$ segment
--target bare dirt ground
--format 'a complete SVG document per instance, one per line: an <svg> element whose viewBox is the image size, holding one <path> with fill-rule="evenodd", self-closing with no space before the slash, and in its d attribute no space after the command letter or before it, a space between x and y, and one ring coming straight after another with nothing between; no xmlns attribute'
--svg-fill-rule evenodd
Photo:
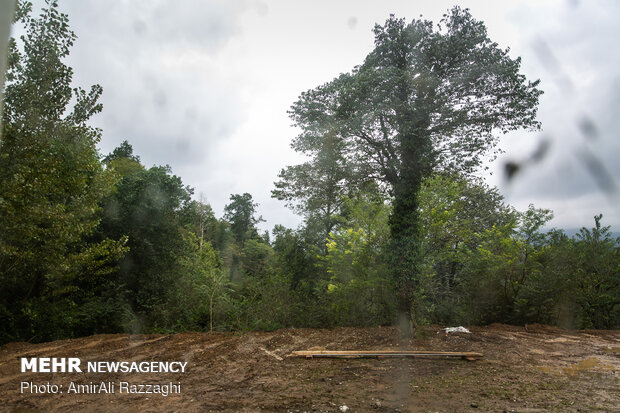
<svg viewBox="0 0 620 413"><path fill-rule="evenodd" d="M188 333L169 335L103 335L40 344L12 343L0 347L0 409L11 412L64 411L153 411L206 412L210 411L243 412L265 411L284 412L492 412L593 411L620 412L620 331L570 331L539 325L524 327L493 325L470 328L471 334L461 333L445 334L440 327L427 327L413 340L401 340L395 328L338 328L330 330L290 329L271 332L231 333ZM187 361L187 373L20 373L21 357L80 357L84 368L87 361ZM295 350L306 350L312 348L343 350L397 349L482 352L485 358L478 361L435 359L310 359L285 357ZM168 395L119 393L118 384L122 381L134 384L181 383L181 393ZM115 382L115 393L75 394L65 392L70 385L103 382ZM52 394L20 392L21 382L62 385L62 393Z"/></svg>

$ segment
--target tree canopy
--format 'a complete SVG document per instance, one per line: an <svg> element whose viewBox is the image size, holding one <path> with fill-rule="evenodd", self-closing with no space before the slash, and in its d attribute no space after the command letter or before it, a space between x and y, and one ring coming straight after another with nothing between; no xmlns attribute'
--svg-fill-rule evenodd
<svg viewBox="0 0 620 413"><path fill-rule="evenodd" d="M225 206L224 211L224 216L230 223L232 232L235 238L238 242L243 243L248 239L258 236L256 225L262 221L262 217L255 217L257 203L253 202L252 196L248 193L242 194L234 194L230 196L230 203Z"/></svg>
<svg viewBox="0 0 620 413"><path fill-rule="evenodd" d="M104 239L97 243L89 241L100 220L100 202L113 188L117 177L110 171L105 171L100 163L96 146L102 132L86 124L91 116L102 109L99 99L103 89L97 84L88 91L71 87L73 72L64 62L76 37L68 27L68 17L58 11L57 2L50 1L39 17L30 17L31 3L21 3L16 17L26 28L21 50L14 39L10 39L7 81L4 97L3 132L0 144L0 281L3 286L0 296L0 317L7 328L3 333L15 337L30 338L35 330L39 338L55 334L55 330L72 328L72 315L77 303L87 299L92 291L82 291L81 287L109 272L109 268L124 250L122 238ZM55 318L64 311L62 324Z"/></svg>
<svg viewBox="0 0 620 413"><path fill-rule="evenodd" d="M408 311L416 284L420 231L418 194L424 178L439 170L463 173L470 173L480 167L485 155L493 155L500 135L516 129L537 129L541 126L536 119L538 98L542 92L537 89L538 81L530 82L519 72L520 58L515 59L488 38L485 24L474 19L467 9L453 7L441 20L435 29L431 21L415 20L408 24L392 15L385 23L374 27L375 47L361 65L325 84L303 93L291 108L290 115L302 132L292 143L295 149L314 156L320 153L328 137L338 136L345 151L344 156L359 174L373 178L384 185L392 199L393 211L390 220L392 243L392 269L394 278L402 292L401 310Z"/></svg>
<svg viewBox="0 0 620 413"><path fill-rule="evenodd" d="M219 219L206 201L193 199L193 190L167 166L144 166L127 140L103 158L95 148L103 132L88 125L91 116L101 110L99 85L87 91L72 87L73 70L64 63L75 38L55 0L47 0L41 16L31 17L31 4L22 1L15 18L27 28L21 43L11 40L0 158L0 341L43 341L102 333L168 333L177 331L270 329L289 327L374 326L392 324L401 313L421 323L475 324L496 322L525 323L543 322L570 328L617 328L620 324L620 243L595 215L595 226L570 238L560 230L543 230L553 212L531 206L523 213L506 204L500 192L471 173L493 155L500 135L518 128L537 129L536 104L541 91L519 73L519 62L488 39L484 25L458 6L447 13L437 27L424 20L405 21L391 16L384 25L375 26L375 47L361 65L323 85L302 94L289 113L301 131L292 146L309 157L306 163L283 168L272 196L284 200L306 219L296 230L276 225L271 235L258 232L257 204L250 193L233 194Z"/></svg>

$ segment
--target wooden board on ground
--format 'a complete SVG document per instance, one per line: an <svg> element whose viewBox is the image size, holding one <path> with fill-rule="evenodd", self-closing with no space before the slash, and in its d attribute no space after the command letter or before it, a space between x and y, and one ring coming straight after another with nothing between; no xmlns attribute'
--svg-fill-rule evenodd
<svg viewBox="0 0 620 413"><path fill-rule="evenodd" d="M340 358L382 358L389 357L412 358L459 358L473 361L482 358L484 354L473 352L452 352L430 351L382 350L366 350L362 351L350 350L346 351L330 350L306 350L302 351L293 351L290 356L297 357L301 357L312 358L317 357Z"/></svg>

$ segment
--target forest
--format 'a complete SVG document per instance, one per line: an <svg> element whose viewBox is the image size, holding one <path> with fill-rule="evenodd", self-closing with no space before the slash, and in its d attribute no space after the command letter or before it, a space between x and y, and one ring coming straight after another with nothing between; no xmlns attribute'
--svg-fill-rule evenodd
<svg viewBox="0 0 620 413"><path fill-rule="evenodd" d="M32 16L32 5L21 1L14 20L27 30L20 41L11 38L4 90L0 159L0 343L20 341L39 342L104 333L166 333L186 331L236 331L312 327L401 325L412 334L418 325L482 325L497 322L520 325L538 322L568 328L620 329L620 244L599 214L573 237L547 226L554 212L533 205L521 212L506 203L498 189L488 186L477 173L496 152L500 136L513 130L540 130L536 112L541 89L520 73L520 63L488 38L485 25L459 6L451 9L437 26L426 20L406 21L393 16L374 28L375 47L359 66L314 89L302 92L288 114L301 133L292 139L292 148L308 157L305 163L283 167L270 192L304 218L298 229L275 225L270 233L258 230L262 219L251 193L232 194L220 218L167 166L145 166L131 144L131 136L109 154L101 154L97 147L105 131L90 126L89 119L105 108L98 102L104 90L98 84L86 89L72 86L73 69L65 63L76 37L69 27L69 19L52 0L39 16Z"/></svg>

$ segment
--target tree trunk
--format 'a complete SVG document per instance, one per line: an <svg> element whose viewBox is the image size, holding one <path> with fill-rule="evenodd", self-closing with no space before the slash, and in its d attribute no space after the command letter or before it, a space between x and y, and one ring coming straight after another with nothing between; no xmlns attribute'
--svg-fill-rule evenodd
<svg viewBox="0 0 620 413"><path fill-rule="evenodd" d="M209 308L210 326L210 332L213 332L213 299L214 301L213 293L212 293L209 298Z"/></svg>
<svg viewBox="0 0 620 413"><path fill-rule="evenodd" d="M391 236L390 260L393 280L397 293L397 307L399 314L399 325L401 329L401 335L405 337L411 337L416 323L414 311L416 293L419 288L419 272L420 238L418 201L418 191L421 186L421 181L420 177L411 176L409 180L403 181L395 188L394 193L393 211L389 221Z"/></svg>
<svg viewBox="0 0 620 413"><path fill-rule="evenodd" d="M397 138L400 143L400 167L397 181L393 185L393 210L389 220L391 239L391 256L392 273L397 293L397 304L400 318L406 317L410 331L401 331L404 336L411 337L417 324L416 316L418 303L416 298L420 288L420 278L419 273L421 253L419 202L419 194L424 177L431 172L432 145L428 131L430 123L429 103L433 100L433 92L429 85L419 86L414 93L407 79L407 63L404 61L397 64L403 74L396 91L396 106ZM415 95L419 101L412 106L410 98Z"/></svg>

